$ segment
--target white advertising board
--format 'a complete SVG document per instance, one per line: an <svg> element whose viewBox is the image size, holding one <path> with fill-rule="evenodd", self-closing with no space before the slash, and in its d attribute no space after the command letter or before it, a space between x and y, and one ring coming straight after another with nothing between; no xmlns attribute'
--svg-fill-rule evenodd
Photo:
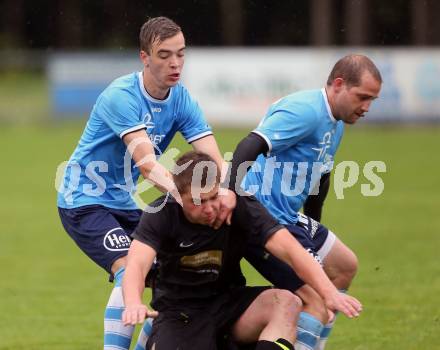
<svg viewBox="0 0 440 350"><path fill-rule="evenodd" d="M269 105L283 96L299 90L321 88L325 83L330 70L339 58L348 53L359 53L366 54L373 59L381 72L384 82L380 97L372 106L370 112L363 122L418 122L433 121L440 122L440 50L432 49L402 49L354 48L328 49L306 48L202 48L189 47L187 51L182 81L203 109L209 122L214 125L251 127L256 125L263 116ZM51 83L53 104L56 113L91 110L94 101L99 93L110 81L119 76L142 68L135 51L130 55L124 55L107 53L54 55L49 64L49 75Z"/></svg>

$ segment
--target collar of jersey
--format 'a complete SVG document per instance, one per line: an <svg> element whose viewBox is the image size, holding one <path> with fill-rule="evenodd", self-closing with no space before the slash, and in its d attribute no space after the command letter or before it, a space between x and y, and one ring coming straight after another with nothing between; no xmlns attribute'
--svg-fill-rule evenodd
<svg viewBox="0 0 440 350"><path fill-rule="evenodd" d="M325 88L322 88L321 90L325 103L326 107L329 117L333 123L336 123L337 121L334 117L331 110L328 100L327 94Z"/></svg>
<svg viewBox="0 0 440 350"><path fill-rule="evenodd" d="M147 91L144 86L143 81L142 71L138 72L138 78L139 86L141 90L144 97L152 102L159 103L164 103L168 102L171 97L173 89L174 88L170 88L169 94L168 94L167 98L163 100L157 99L151 96Z"/></svg>

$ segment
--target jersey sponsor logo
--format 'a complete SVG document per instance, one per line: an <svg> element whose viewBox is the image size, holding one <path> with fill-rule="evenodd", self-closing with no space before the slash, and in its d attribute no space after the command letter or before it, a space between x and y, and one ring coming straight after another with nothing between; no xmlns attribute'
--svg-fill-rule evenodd
<svg viewBox="0 0 440 350"><path fill-rule="evenodd" d="M222 266L222 250L211 250L209 251L205 251L194 255L181 257L180 262L183 267L195 268L204 266L209 265L215 265Z"/></svg>
<svg viewBox="0 0 440 350"><path fill-rule="evenodd" d="M125 251L129 249L131 243L131 239L125 234L122 228L118 227L108 231L104 238L103 243L104 246L107 250L112 251Z"/></svg>
<svg viewBox="0 0 440 350"><path fill-rule="evenodd" d="M186 248L190 247L195 243L191 242L181 242L179 245L179 247L184 248Z"/></svg>
<svg viewBox="0 0 440 350"><path fill-rule="evenodd" d="M156 113L160 113L161 112L161 108L159 107L154 107L153 109L152 107L152 112Z"/></svg>

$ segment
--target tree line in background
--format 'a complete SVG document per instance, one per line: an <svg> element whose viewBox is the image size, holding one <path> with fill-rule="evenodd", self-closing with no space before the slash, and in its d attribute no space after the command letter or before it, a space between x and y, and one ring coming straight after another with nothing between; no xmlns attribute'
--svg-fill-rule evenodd
<svg viewBox="0 0 440 350"><path fill-rule="evenodd" d="M440 11L440 1L431 0L267 0L130 0L125 2L118 0L43 0L39 1L21 0L0 0L0 49L63 49L67 50L111 48L115 49L136 48L138 44L137 34L142 23L149 17L164 15L173 19L182 26L189 45L204 46L241 45L245 46L322 45L368 45L372 46L393 45L440 45L440 21L436 18Z"/></svg>

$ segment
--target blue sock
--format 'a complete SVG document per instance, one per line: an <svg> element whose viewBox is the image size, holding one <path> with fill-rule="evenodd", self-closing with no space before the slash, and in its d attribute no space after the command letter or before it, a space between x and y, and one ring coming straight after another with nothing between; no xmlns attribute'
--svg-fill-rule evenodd
<svg viewBox="0 0 440 350"><path fill-rule="evenodd" d="M305 312L301 312L298 322L297 329L297 338L295 344L295 350L314 350L319 340L320 335L324 326L319 320L310 314Z"/></svg>
<svg viewBox="0 0 440 350"><path fill-rule="evenodd" d="M134 330L134 326L124 326L122 322L122 313L124 309L122 290L121 284L125 269L121 267L115 274L114 279L115 285L110 296L105 312L104 321L104 350L128 350L130 346L132 335Z"/></svg>
<svg viewBox="0 0 440 350"><path fill-rule="evenodd" d="M153 319L150 318L146 319L141 330L134 350L145 350L146 348L146 344L148 339L151 334L152 330L152 320Z"/></svg>

